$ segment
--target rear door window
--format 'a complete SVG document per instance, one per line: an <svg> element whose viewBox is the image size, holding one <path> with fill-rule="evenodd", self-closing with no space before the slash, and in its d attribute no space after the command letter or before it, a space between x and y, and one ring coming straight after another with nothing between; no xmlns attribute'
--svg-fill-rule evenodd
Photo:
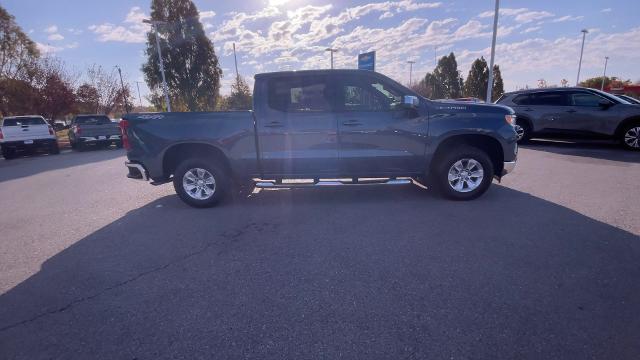
<svg viewBox="0 0 640 360"><path fill-rule="evenodd" d="M83 125L99 125L110 124L111 120L106 116L79 116L74 119L74 124Z"/></svg>
<svg viewBox="0 0 640 360"><path fill-rule="evenodd" d="M2 126L13 126L34 125L44 125L46 124L44 120L44 119L37 117L29 117L27 118L7 118L3 120Z"/></svg>
<svg viewBox="0 0 640 360"><path fill-rule="evenodd" d="M596 95L585 92L576 92L570 94L571 105L575 106L592 107L599 107L599 102L606 100L601 97Z"/></svg>
<svg viewBox="0 0 640 360"><path fill-rule="evenodd" d="M286 112L324 112L332 110L332 99L330 86L326 76L303 76L295 77L293 76L274 79L269 81L268 98L269 107L275 110Z"/></svg>
<svg viewBox="0 0 640 360"><path fill-rule="evenodd" d="M532 97L529 105L548 106L564 106L568 105L566 94L563 92L541 92L539 93L535 93Z"/></svg>

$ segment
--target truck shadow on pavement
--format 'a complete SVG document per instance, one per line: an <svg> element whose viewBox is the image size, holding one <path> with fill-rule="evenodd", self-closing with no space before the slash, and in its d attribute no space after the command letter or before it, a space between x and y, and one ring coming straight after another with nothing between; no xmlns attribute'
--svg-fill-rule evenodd
<svg viewBox="0 0 640 360"><path fill-rule="evenodd" d="M40 154L28 157L22 157L10 160L0 159L0 182L12 180L30 176L43 172L54 170L58 170L76 166L108 160L126 155L124 150L112 148L98 151L82 152L64 152L58 155L48 155Z"/></svg>
<svg viewBox="0 0 640 360"><path fill-rule="evenodd" d="M94 359L201 358L466 358L517 359L538 358L637 358L640 354L638 309L640 305L640 241L639 237L561 206L496 184L485 196L473 202L449 202L416 187L266 191L207 210L190 209L174 196L160 198L87 236L43 263L40 271L0 296L0 358L90 358Z"/></svg>
<svg viewBox="0 0 640 360"><path fill-rule="evenodd" d="M640 163L640 152L623 149L621 145L610 141L595 141L583 140L561 141L532 139L525 144L521 145L522 148L531 150L547 152L562 155L566 155L622 162L635 163Z"/></svg>

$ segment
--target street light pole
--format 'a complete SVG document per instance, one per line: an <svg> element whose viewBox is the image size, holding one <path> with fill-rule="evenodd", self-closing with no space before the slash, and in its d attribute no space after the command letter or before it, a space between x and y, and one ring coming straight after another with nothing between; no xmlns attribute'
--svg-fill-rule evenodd
<svg viewBox="0 0 640 360"><path fill-rule="evenodd" d="M172 112L171 107L166 80L161 49L160 45L159 34L157 30L157 25L166 23L162 21L155 21L147 19L143 19L143 23L147 23L152 25L154 32L156 40L156 44L158 55L162 80L162 86L165 99L165 104L168 112Z"/></svg>
<svg viewBox="0 0 640 360"><path fill-rule="evenodd" d="M609 57L607 55L605 58L605 62L603 76L601 85L601 89L599 90L603 91L605 81L606 77L606 73L607 65Z"/></svg>
<svg viewBox="0 0 640 360"><path fill-rule="evenodd" d="M328 48L324 50L327 51L331 52L330 53L331 69L334 69L333 53L338 51L337 49L333 48Z"/></svg>
<svg viewBox="0 0 640 360"><path fill-rule="evenodd" d="M499 13L499 0L495 0L495 7L493 29L493 34L492 41L491 54L489 68L489 73L487 89L487 93L486 102L491 103L492 98L493 76L494 76L493 71L495 54L495 50L497 34L497 29Z"/></svg>
<svg viewBox="0 0 640 360"><path fill-rule="evenodd" d="M142 106L141 97L139 87L139 83L140 82L136 81L136 85L139 98L139 104L141 108Z"/></svg>
<svg viewBox="0 0 640 360"><path fill-rule="evenodd" d="M118 71L120 79L122 92L124 99L125 105L125 109L127 113L129 113L129 109L128 102L125 89L123 82L121 71L121 69L117 64L116 67Z"/></svg>
<svg viewBox="0 0 640 360"><path fill-rule="evenodd" d="M235 45L235 43L233 43L233 48L234 58L236 74L236 81L238 82L235 84L239 86L239 75L237 61Z"/></svg>
<svg viewBox="0 0 640 360"><path fill-rule="evenodd" d="M407 61L407 64L408 62L410 66L409 81L409 85L411 88L412 84L412 67L415 62L416 61Z"/></svg>
<svg viewBox="0 0 640 360"><path fill-rule="evenodd" d="M581 49L579 63L578 71L577 75L576 86L580 85L579 84L580 74L581 70L581 66L583 55L584 46L585 42L586 35L588 32L588 30L586 29L581 30L581 31L583 35Z"/></svg>

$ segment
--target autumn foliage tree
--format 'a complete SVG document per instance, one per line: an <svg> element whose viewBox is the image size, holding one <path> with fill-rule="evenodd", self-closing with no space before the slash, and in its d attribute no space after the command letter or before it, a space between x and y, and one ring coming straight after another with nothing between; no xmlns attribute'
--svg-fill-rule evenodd
<svg viewBox="0 0 640 360"><path fill-rule="evenodd" d="M164 64L166 79L172 107L174 111L202 111L213 110L219 97L220 81L222 74L211 40L207 37L200 22L198 10L191 0L153 0L151 4L151 19L157 23L156 27L159 38ZM147 56L147 61L142 68L148 86L152 92L150 98L155 105L163 105L162 98L162 80L156 46L155 31L150 31L147 36L147 46L145 52Z"/></svg>
<svg viewBox="0 0 640 360"><path fill-rule="evenodd" d="M242 77L238 76L235 81L232 85L232 90L230 95L222 98L221 103L219 107L220 110L248 110L252 109L252 96L251 91L247 83Z"/></svg>

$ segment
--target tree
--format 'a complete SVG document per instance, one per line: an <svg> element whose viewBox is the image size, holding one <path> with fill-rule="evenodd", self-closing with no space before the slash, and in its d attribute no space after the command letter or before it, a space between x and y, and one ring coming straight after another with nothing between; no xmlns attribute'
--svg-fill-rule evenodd
<svg viewBox="0 0 640 360"><path fill-rule="evenodd" d="M441 94L442 90L436 80L434 75L431 73L427 73L423 79L416 84L412 86L412 89L419 94L427 98L433 99L438 98L434 96L436 93Z"/></svg>
<svg viewBox="0 0 640 360"><path fill-rule="evenodd" d="M40 91L40 96L41 100L38 107L40 111L38 112L50 120L52 125L58 116L69 114L72 110L75 100L75 95L72 87L57 74L52 74L47 76L44 86Z"/></svg>
<svg viewBox="0 0 640 360"><path fill-rule="evenodd" d="M124 112L125 107L124 101L125 97L129 100L131 91L126 81L124 91L119 80L114 71L108 72L103 69L101 65L94 64L87 69L87 85L95 89L97 93L97 105L94 112L102 114L110 114L114 112Z"/></svg>
<svg viewBox="0 0 640 360"><path fill-rule="evenodd" d="M216 106L220 88L220 80L222 73L212 43L206 35L200 22L197 7L189 0L152 0L151 9L151 20L165 23L156 27L159 36L163 59L167 84L173 110L184 111L200 111L213 110ZM162 93L162 83L156 46L155 32L151 31L147 36L147 46L145 52L147 56L147 61L142 68L147 84L152 92L151 100L158 99Z"/></svg>
<svg viewBox="0 0 640 360"><path fill-rule="evenodd" d="M222 110L250 110L252 107L252 95L250 89L245 80L241 77L237 77L236 81L232 85L232 90L230 95L222 99L223 103L218 107Z"/></svg>
<svg viewBox="0 0 640 360"><path fill-rule="evenodd" d="M488 79L489 75L488 66L486 60L482 57L475 60L472 64L464 84L464 92L466 97L473 97L486 100Z"/></svg>
<svg viewBox="0 0 640 360"><path fill-rule="evenodd" d="M33 70L35 63L40 55L35 43L29 38L15 22L15 18L11 15L0 5L0 78L23 79L29 72Z"/></svg>
<svg viewBox="0 0 640 360"><path fill-rule="evenodd" d="M632 83L630 79L623 81L619 79L621 78L615 77L604 77L604 87L610 87L608 86L617 87L621 87L625 85L629 85ZM600 89L602 82L603 77L593 77L595 78L590 78L583 81L578 84L582 87L593 88Z"/></svg>
<svg viewBox="0 0 640 360"><path fill-rule="evenodd" d="M99 104L99 95L97 89L88 83L84 83L77 88L76 92L76 96L75 111L81 114L90 114L98 112Z"/></svg>
<svg viewBox="0 0 640 360"><path fill-rule="evenodd" d="M11 115L32 112L33 105L37 103L37 93L30 84L37 68L37 62L40 55L35 43L28 37L16 23L14 17L7 12L4 8L0 5L0 115Z"/></svg>
<svg viewBox="0 0 640 360"><path fill-rule="evenodd" d="M433 98L458 98L462 96L463 80L460 76L457 66L457 62L454 54L452 51L450 54L441 58L438 62L433 74L435 78L436 86L434 86L434 91Z"/></svg>
<svg viewBox="0 0 640 360"><path fill-rule="evenodd" d="M487 95L488 81L489 76L488 65L485 59L482 57L473 62L466 80L464 84L464 90L465 96L478 98L484 100L486 100ZM492 98L491 100L494 101L504 94L504 85L499 66L494 64L493 71Z"/></svg>
<svg viewBox="0 0 640 360"><path fill-rule="evenodd" d="M492 92L492 101L495 101L504 94L504 83L502 78L500 69L498 65L494 65L493 70L494 75L493 79Z"/></svg>

